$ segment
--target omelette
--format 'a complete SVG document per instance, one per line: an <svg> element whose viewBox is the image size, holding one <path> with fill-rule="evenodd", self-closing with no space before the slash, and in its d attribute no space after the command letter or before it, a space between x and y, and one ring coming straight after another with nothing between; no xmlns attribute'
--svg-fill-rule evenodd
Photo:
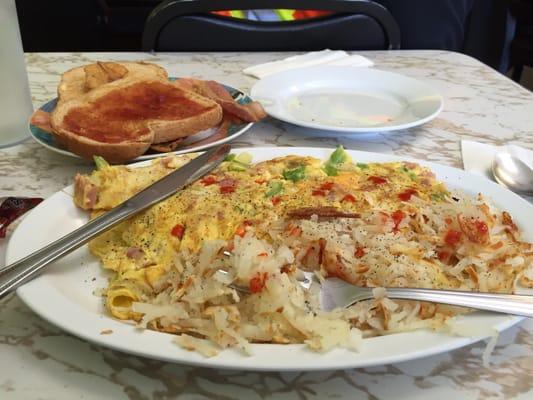
<svg viewBox="0 0 533 400"><path fill-rule="evenodd" d="M374 287L401 286L507 292L512 292L517 279L526 287L532 284L533 252L531 244L520 241L520 234L510 215L489 205L480 197L475 199L449 192L428 168L412 162L366 163L354 161L340 146L325 160L299 156L287 156L253 164L249 154L230 155L216 170L165 200L94 239L88 248L112 274L105 292L107 310L116 318L136 320L141 326L177 334L176 343L212 357L225 347L238 347L247 353L250 342L303 343L316 350L326 350L338 346L357 348L361 337L420 328L440 328L451 316L465 311L457 308L407 301L393 301L383 296L329 313L320 311L317 299L317 286L305 291L298 283L299 271L314 271L322 277L335 276L355 284ZM142 189L190 160L194 155L161 158L144 167L109 166L102 159L97 163L98 169L89 176L77 175L75 185L75 204L96 216L112 208ZM247 294L234 290L231 283L249 288Z"/></svg>

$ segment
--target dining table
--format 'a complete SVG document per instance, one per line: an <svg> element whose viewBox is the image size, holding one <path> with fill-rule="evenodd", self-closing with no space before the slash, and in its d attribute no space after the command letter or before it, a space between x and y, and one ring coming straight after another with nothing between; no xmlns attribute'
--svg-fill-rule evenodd
<svg viewBox="0 0 533 400"><path fill-rule="evenodd" d="M183 365L138 357L95 345L64 332L33 313L14 293L0 300L0 399L116 399L337 399L429 399L433 400L488 399L533 399L533 320L527 319L501 333L487 365L481 359L487 343L483 341L441 354L393 364L354 369L307 372L258 372L215 369ZM340 144L349 149L399 155L462 168L461 140L466 139L494 145L516 144L533 150L533 93L478 60L460 53L438 50L358 51L374 62L374 68L399 73L429 84L444 96L444 109L434 120L417 127L398 131L367 134L335 133L296 126L271 118L264 119L231 143L235 147L288 146L333 148ZM169 76L182 77L189 76L218 81L249 93L256 79L243 74L242 70L252 65L280 59L293 54L269 52L226 53L26 53L26 60L33 103L35 109L55 97L61 74L72 68L100 60L139 60L156 63L167 69ZM10 196L47 198L60 189L71 184L76 173L87 173L94 168L88 161L53 152L30 138L20 144L0 150L0 198ZM5 239L0 239L0 267L4 265L5 248L17 223L11 226Z"/></svg>

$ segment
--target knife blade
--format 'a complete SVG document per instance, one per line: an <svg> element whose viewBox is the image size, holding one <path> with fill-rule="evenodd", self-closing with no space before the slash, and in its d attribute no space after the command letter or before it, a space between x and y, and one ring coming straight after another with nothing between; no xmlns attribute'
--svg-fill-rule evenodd
<svg viewBox="0 0 533 400"><path fill-rule="evenodd" d="M78 248L93 238L135 214L165 199L209 172L219 165L229 153L232 148L226 144L210 150L195 158L180 168L157 181L132 197L109 211L88 222L88 223L39 250L34 252L18 261L7 266L0 271L0 299L23 284L32 279L48 265Z"/></svg>

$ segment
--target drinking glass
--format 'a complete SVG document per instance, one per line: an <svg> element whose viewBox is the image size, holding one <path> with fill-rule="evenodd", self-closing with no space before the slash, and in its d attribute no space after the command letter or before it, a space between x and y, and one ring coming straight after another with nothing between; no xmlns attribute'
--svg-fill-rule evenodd
<svg viewBox="0 0 533 400"><path fill-rule="evenodd" d="M0 148L10 146L29 138L28 120L33 111L21 38L15 4L15 0L0 0Z"/></svg>

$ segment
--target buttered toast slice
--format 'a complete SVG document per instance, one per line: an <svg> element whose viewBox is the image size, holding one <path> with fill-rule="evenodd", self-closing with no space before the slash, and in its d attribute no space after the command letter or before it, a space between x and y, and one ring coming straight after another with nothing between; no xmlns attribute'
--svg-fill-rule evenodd
<svg viewBox="0 0 533 400"><path fill-rule="evenodd" d="M72 100L80 97L84 95L88 92L108 83L121 79L130 79L150 80L154 79L167 80L168 76L165 69L155 64L140 62L98 62L71 69L62 74L60 83L58 87L58 103Z"/></svg>
<svg viewBox="0 0 533 400"><path fill-rule="evenodd" d="M124 162L143 154L151 144L167 142L190 135L217 125L222 120L222 108L214 101L189 91L180 88L168 82L166 76L152 76L149 80L134 73L96 86L80 95L80 87L62 87L63 94L51 116L51 125L58 141L69 150L89 160L94 155L99 155L114 163ZM76 96L69 97L77 90Z"/></svg>

